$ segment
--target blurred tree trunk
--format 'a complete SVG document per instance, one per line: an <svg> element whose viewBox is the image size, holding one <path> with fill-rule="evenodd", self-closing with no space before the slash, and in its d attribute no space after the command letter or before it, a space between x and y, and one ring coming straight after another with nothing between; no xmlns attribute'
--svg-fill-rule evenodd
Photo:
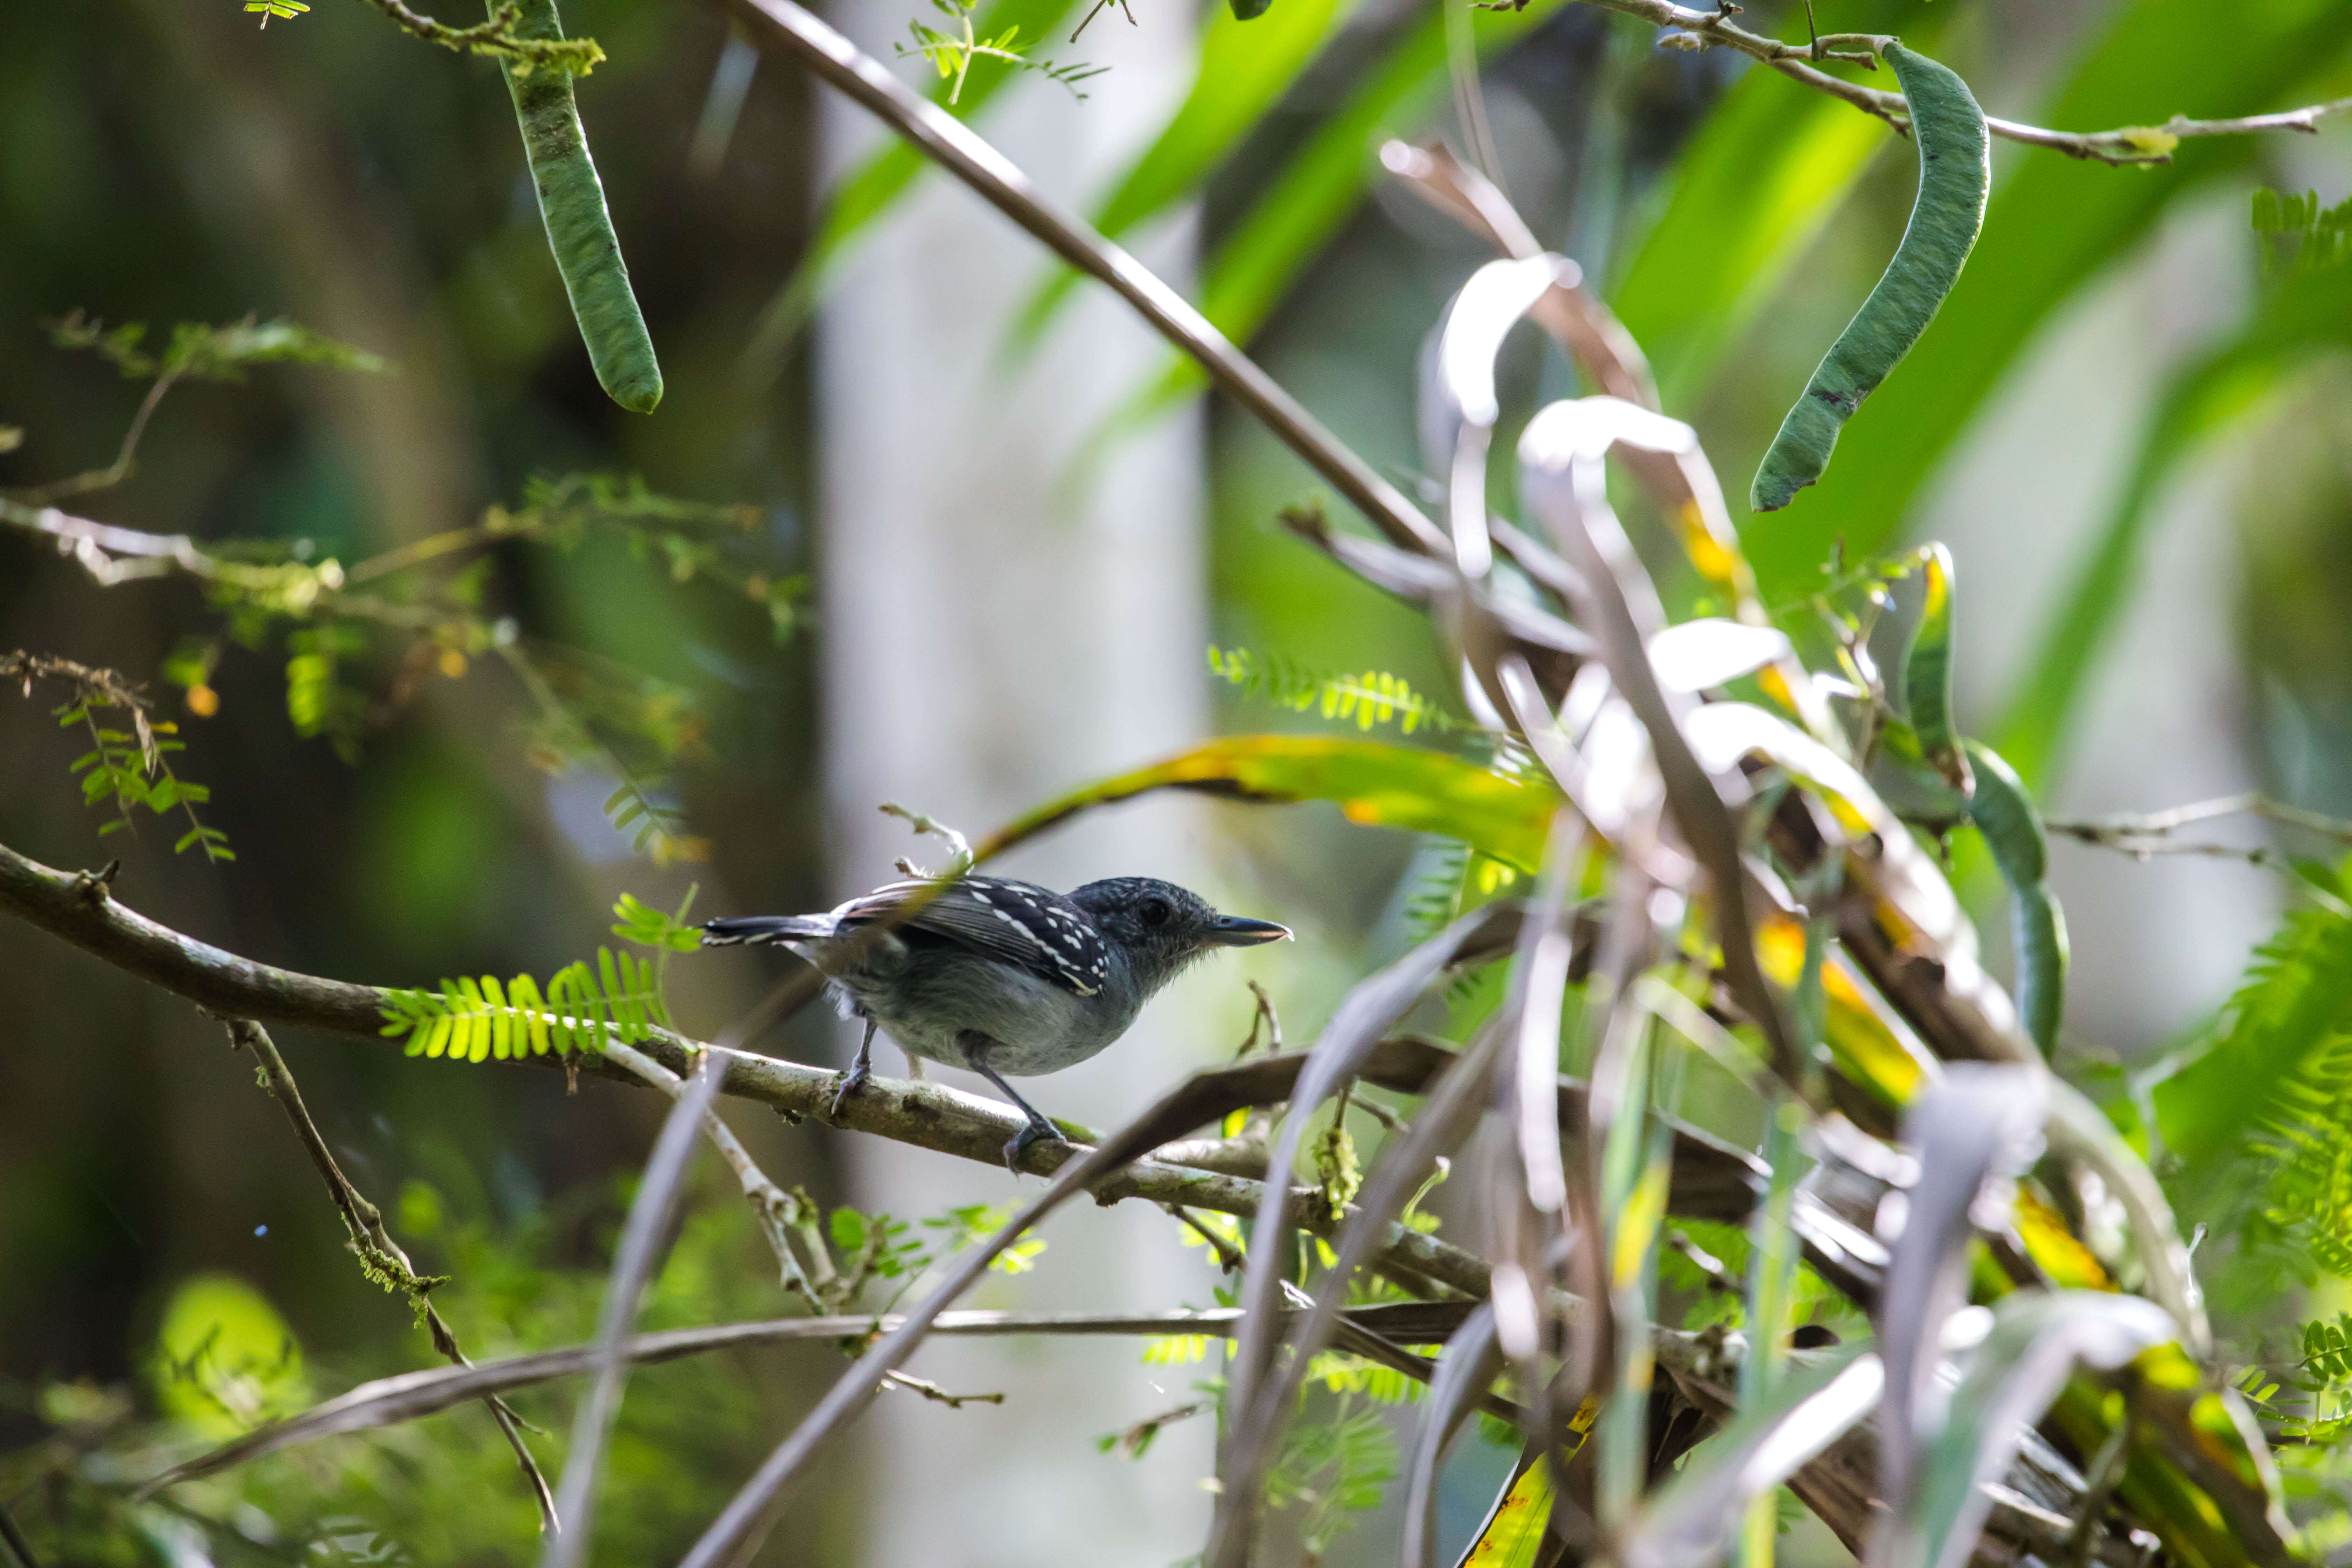
<svg viewBox="0 0 2352 1568"><path fill-rule="evenodd" d="M896 856L936 865L941 853L875 809L895 799L978 834L1047 794L1196 740L1206 724L1202 432L1196 409L1112 440L1098 434L1107 416L1160 373L1165 352L1107 292L1084 290L1037 355L1015 368L1004 353L1006 322L1046 273L1046 253L967 193L932 174L854 258L818 330L825 725L835 890L844 897L889 879ZM1019 1389L1006 1405L953 1409L895 1394L869 1419L866 1560L875 1563L1162 1562L1194 1550L1206 1521L1207 1427L1177 1430L1144 1466L1094 1454L1093 1439L1186 1398L1190 1370L1142 1368L1132 1346L1060 1344L1049 1363L979 1340L927 1350L915 1370L959 1393ZM1043 79L1011 87L979 128L1057 197L1081 206L1162 122L1191 81L1192 21L1185 10L1139 8L1137 27L1107 11L1075 46L1058 32L1039 53L1112 66L1083 101ZM1076 1215L1055 1226L1039 1273L1021 1284L1026 1305L1118 1309L1207 1299L1211 1279L1174 1240L1174 1221L1150 1213ZM1173 802L1090 819L1003 868L1058 888L1119 873L1205 882L1193 813ZM1024 1086L1042 1110L1106 1126L1126 1119L1160 1086L1202 1058L1182 994L1161 1002L1124 1042L1084 1068ZM909 1217L1013 1196L1012 1179L898 1148L852 1150L853 1202ZM868 0L834 21L886 58L919 0ZM851 166L880 140L871 121L835 101L822 121L828 166ZM1144 246L1145 258L1181 285L1190 273L1190 225ZM1097 1467L1081 1486L1055 1483L1071 1465ZM879 1046L877 1071L902 1073L904 1058ZM948 1072L958 1086L990 1092L975 1077Z"/></svg>

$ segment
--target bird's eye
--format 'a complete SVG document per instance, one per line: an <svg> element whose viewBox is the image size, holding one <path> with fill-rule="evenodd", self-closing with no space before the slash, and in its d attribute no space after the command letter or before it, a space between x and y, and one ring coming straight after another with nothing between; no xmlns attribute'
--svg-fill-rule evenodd
<svg viewBox="0 0 2352 1568"><path fill-rule="evenodd" d="M1154 897L1145 900L1139 908L1139 917L1145 925L1152 927L1166 925L1172 912L1170 905L1165 900Z"/></svg>

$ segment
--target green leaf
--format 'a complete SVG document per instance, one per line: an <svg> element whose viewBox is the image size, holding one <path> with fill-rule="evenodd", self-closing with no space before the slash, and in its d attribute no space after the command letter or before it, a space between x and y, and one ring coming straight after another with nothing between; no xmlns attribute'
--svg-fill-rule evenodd
<svg viewBox="0 0 2352 1568"><path fill-rule="evenodd" d="M514 1040L515 1020L509 1000L497 978L486 973L480 980L479 986L487 1005L492 1010L490 1018L491 1029L490 1054L495 1060L505 1060L522 1053L511 1049Z"/></svg>
<svg viewBox="0 0 2352 1568"><path fill-rule="evenodd" d="M1805 590L1836 538L1856 557L1881 550L1897 530L1929 473L2040 326L2068 296L2147 234L2168 204L2196 185L2242 167L2261 151L2256 138L2184 141L2169 166L2126 171L2056 156L2021 157L1991 199L1981 241L1932 331L1848 428L1839 461L1840 481L1767 526L1743 527L1743 539L1767 599L1776 601ZM2136 0L2117 7L2059 91L2032 117L2037 123L2073 126L2127 125L2177 111L2192 116L2236 115L2279 101L2320 69L2332 70L2352 32L2352 9L2329 0L2245 0L2231 7L2230 27L2213 30L2205 0Z"/></svg>
<svg viewBox="0 0 2352 1568"><path fill-rule="evenodd" d="M1160 763L1088 785L1033 810L1003 828L975 852L983 859L1084 811L1169 787L1261 803L1335 800L1349 819L1360 824L1435 833L1462 840L1493 859L1531 873L1540 863L1547 828L1560 798L1548 784L1504 776L1488 768L1445 753L1360 740L1265 734L1216 740Z"/></svg>
<svg viewBox="0 0 2352 1568"><path fill-rule="evenodd" d="M2000 754L1974 741L1964 742L1976 785L1968 808L2011 891L2012 934L2018 982L2018 1008L2028 1033L2045 1054L2054 1050L2063 1011L2064 977L2069 955L2063 913L2046 887L2047 847L2041 820L2021 781Z"/></svg>
<svg viewBox="0 0 2352 1568"><path fill-rule="evenodd" d="M2259 950L2246 980L2223 1010L2221 1026L2181 1068L2154 1088L2153 1098L2165 1146L2190 1168L2233 1150L2246 1132L2281 1104L2284 1093L2331 1037L2352 1028L2352 918L2339 905L2308 904L2289 913L2280 931Z"/></svg>
<svg viewBox="0 0 2352 1568"><path fill-rule="evenodd" d="M1215 14L1203 38L1193 82L1186 100L1150 147L1135 160L1111 192L1089 215L1097 231L1115 239L1193 192L1292 84L1360 0L1286 0L1269 18L1246 26L1233 14ZM1017 343L1034 343L1081 275L1060 267L1037 289L1016 319L1013 333Z"/></svg>
<svg viewBox="0 0 2352 1568"><path fill-rule="evenodd" d="M793 274L762 310L745 356L757 366L773 366L871 226L896 205L929 165L928 160L895 136L834 185L823 201L816 234ZM974 20L976 36L995 36L1010 26L1031 37L1042 37L1054 30L1072 9L1072 0L992 0ZM943 111L969 123L1018 72L982 63L972 70L956 104L946 102L952 84L943 80L930 82L926 94Z"/></svg>
<svg viewBox="0 0 2352 1568"><path fill-rule="evenodd" d="M531 1054L544 1056L550 1046L549 1026L544 1002L534 981L527 973L516 975L508 984L509 1004L520 1010ZM516 1055L521 1055L522 1040L515 1041Z"/></svg>
<svg viewBox="0 0 2352 1568"><path fill-rule="evenodd" d="M2027 781L2047 787L2064 763L2076 712L2101 658L2122 624L2158 502L2170 476L2206 442L2257 409L2283 377L2317 354L2352 345L2352 269L2293 274L2263 297L2253 316L2232 339L2177 372L2160 393L2126 478L2101 531L2085 552L2046 625L2040 647L1997 731L2001 751Z"/></svg>
<svg viewBox="0 0 2352 1568"><path fill-rule="evenodd" d="M1380 171L1376 149L1391 135L1410 133L1425 121L1449 88L1445 21L1434 6L1410 26L1365 78L1317 129L1203 268L1202 310L1230 340L1245 343L1280 304L1298 278L1350 216ZM1482 59L1501 49L1555 10L1561 0L1531 0L1522 10L1473 10L1471 26ZM1204 384L1197 365L1171 355L1168 369L1109 418L1113 427L1145 417Z"/></svg>
<svg viewBox="0 0 2352 1568"><path fill-rule="evenodd" d="M1920 551L1925 594L1920 619L1906 658L1904 676L1906 715L1923 758L1952 785L1965 793L1970 786L1968 766L1959 751L1952 719L1952 561L1946 546L1932 542Z"/></svg>

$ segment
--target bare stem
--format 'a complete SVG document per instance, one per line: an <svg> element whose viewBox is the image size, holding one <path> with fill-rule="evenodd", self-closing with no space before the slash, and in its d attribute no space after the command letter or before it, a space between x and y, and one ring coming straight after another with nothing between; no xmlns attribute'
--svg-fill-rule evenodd
<svg viewBox="0 0 2352 1568"><path fill-rule="evenodd" d="M2194 856L2242 859L2257 866L2275 864L2281 857L2270 847L2227 845L2205 840L2184 840L2175 836L2184 828L2234 816L2251 816L2277 826L2352 844L2352 822L2287 805L2252 792L2146 814L2123 814L2098 819L2045 821L2045 831L2096 847L2116 850L2144 861L2159 855Z"/></svg>
<svg viewBox="0 0 2352 1568"><path fill-rule="evenodd" d="M486 21L465 27L453 27L415 10L401 0L369 0L405 32L449 48L515 62L527 68L549 67L584 76L605 58L600 47L590 38L530 38L517 34L521 7L512 3L499 5Z"/></svg>
<svg viewBox="0 0 2352 1568"><path fill-rule="evenodd" d="M11 498L30 506L45 506L58 500L111 487L123 481L132 472L137 448L157 405L177 379L177 373L169 372L156 376L134 414L113 461L103 468L90 470L44 485L9 491Z"/></svg>
<svg viewBox="0 0 2352 1568"><path fill-rule="evenodd" d="M436 1352L458 1368L473 1364L462 1352L453 1331L426 1297L428 1291L442 1281L417 1276L407 1255L389 1235L379 1210L343 1173L307 1110L294 1079L265 1028L248 1018L224 1018L233 1047L252 1051L259 1066L263 1087L282 1108L347 1226L351 1246L371 1279L405 1294L429 1333ZM510 1446L541 1510L542 1529L553 1534L558 1529L554 1500L547 1482L524 1441L514 1412L495 1394L484 1400Z"/></svg>

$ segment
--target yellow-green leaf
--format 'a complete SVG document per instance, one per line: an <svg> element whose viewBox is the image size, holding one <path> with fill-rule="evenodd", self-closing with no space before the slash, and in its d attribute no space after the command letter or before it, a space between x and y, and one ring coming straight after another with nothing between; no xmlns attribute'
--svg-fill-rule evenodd
<svg viewBox="0 0 2352 1568"><path fill-rule="evenodd" d="M1545 1539L1553 1500L1551 1467L1538 1457L1515 1481L1462 1563L1462 1568L1532 1568Z"/></svg>
<svg viewBox="0 0 2352 1568"><path fill-rule="evenodd" d="M1505 777L1480 764L1438 752L1362 740L1263 734L1216 740L1159 763L1092 784L1046 804L1009 824L981 847L977 856L986 859L1083 811L1169 787L1267 804L1329 799L1354 823L1438 834L1461 840L1492 859L1530 872L1539 865L1548 825L1560 799L1548 784Z"/></svg>

